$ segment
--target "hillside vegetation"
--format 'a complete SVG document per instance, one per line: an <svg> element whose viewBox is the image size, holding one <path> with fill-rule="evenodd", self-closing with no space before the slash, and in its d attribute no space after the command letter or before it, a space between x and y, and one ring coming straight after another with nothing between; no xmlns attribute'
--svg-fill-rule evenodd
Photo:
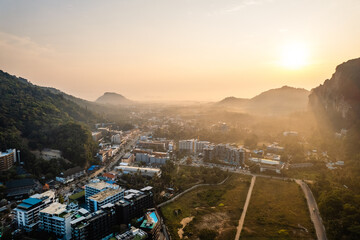
<svg viewBox="0 0 360 240"><path fill-rule="evenodd" d="M0 71L0 94L1 98L0 105L0 149L15 148L22 150L22 159L28 167L28 169L33 170L35 158L29 153L28 149L40 149L47 147L58 149L62 151L64 157L72 162L76 165L84 166L91 159L96 150L96 146L92 139L90 131L86 124L96 120L96 116L93 113L66 99L61 94L56 94L46 89L32 84L25 79L16 77L2 71Z"/></svg>

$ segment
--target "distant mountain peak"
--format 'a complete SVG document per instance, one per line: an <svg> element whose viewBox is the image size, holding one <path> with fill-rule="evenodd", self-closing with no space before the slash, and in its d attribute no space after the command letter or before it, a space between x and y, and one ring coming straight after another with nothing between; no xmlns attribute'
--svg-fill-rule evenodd
<svg viewBox="0 0 360 240"><path fill-rule="evenodd" d="M122 95L114 92L105 92L103 95L98 98L95 102L103 104L110 104L114 105L127 104L132 104L133 102Z"/></svg>
<svg viewBox="0 0 360 240"><path fill-rule="evenodd" d="M226 98L217 103L217 105L229 107L239 108L246 112L255 112L258 114L272 115L281 114L287 114L292 112L305 110L307 107L309 91L305 89L301 88L296 88L284 85L280 88L271 89L261 93L258 95L250 99L243 98L229 97Z"/></svg>

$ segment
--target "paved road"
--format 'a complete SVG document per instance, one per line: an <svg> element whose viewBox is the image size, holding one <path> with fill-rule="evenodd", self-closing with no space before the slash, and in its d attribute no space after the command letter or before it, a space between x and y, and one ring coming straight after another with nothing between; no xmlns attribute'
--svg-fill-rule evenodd
<svg viewBox="0 0 360 240"><path fill-rule="evenodd" d="M252 193L256 178L256 176L253 176L251 182L248 192L246 200L244 206L241 216L239 220L239 223L237 228L237 232L235 238L235 240L239 240L240 236L243 226L246 214L250 201L250 200Z"/></svg>
<svg viewBox="0 0 360 240"><path fill-rule="evenodd" d="M201 186L208 186L221 185L230 177L225 178L222 182L215 184L198 184L191 187L182 192L169 200L166 201L156 206L159 208L170 203L174 201L186 193L192 191L192 190Z"/></svg>
<svg viewBox="0 0 360 240"><path fill-rule="evenodd" d="M301 180L295 180L297 184L299 184L301 187L305 195L307 202L310 214L310 216L315 228L317 237L320 240L327 240L325 228L323 224L322 219L319 213L318 207L315 199L308 185Z"/></svg>

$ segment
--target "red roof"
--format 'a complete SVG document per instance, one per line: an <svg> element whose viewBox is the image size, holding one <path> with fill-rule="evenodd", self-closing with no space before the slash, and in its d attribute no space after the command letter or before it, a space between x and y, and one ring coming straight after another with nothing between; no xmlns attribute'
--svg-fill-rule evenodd
<svg viewBox="0 0 360 240"><path fill-rule="evenodd" d="M116 176L114 174L108 173L104 173L103 176L104 177L111 179L115 179Z"/></svg>

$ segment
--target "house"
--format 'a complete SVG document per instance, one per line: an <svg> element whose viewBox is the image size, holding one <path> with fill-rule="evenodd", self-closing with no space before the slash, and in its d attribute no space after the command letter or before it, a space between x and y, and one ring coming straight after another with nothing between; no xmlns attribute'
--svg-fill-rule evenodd
<svg viewBox="0 0 360 240"><path fill-rule="evenodd" d="M78 166L77 167L71 168L60 174L60 176L56 177L56 181L60 182L64 184L65 184L74 180L81 177L81 176L85 175L85 170L82 168Z"/></svg>

